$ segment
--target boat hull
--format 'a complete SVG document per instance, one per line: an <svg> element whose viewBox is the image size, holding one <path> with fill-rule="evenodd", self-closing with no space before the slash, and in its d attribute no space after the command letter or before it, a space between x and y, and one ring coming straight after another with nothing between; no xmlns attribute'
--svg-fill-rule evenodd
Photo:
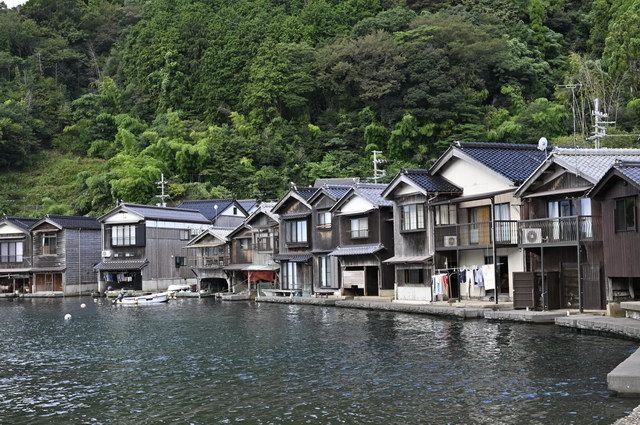
<svg viewBox="0 0 640 425"><path fill-rule="evenodd" d="M130 306L136 306L157 305L167 303L171 297L171 294L167 292L163 293L160 293L141 296L131 297L126 297L115 301L117 305Z"/></svg>

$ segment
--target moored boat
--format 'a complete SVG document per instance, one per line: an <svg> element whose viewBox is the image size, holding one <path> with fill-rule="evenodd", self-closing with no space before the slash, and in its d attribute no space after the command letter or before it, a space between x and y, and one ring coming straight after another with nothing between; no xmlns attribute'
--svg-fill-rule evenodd
<svg viewBox="0 0 640 425"><path fill-rule="evenodd" d="M119 298L114 301L114 304L129 306L146 305L153 305L158 304L167 303L171 297L171 292L161 292L163 293L158 293L140 296Z"/></svg>

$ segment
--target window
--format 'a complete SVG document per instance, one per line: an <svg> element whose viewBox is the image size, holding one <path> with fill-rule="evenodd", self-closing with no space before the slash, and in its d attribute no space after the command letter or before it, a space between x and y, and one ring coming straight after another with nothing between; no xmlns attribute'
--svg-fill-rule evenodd
<svg viewBox="0 0 640 425"><path fill-rule="evenodd" d="M250 245L251 239L247 238L241 238L243 239L239 239L239 243L241 251L242 250L248 250L250 249Z"/></svg>
<svg viewBox="0 0 640 425"><path fill-rule="evenodd" d="M496 240L499 242L511 242L513 239L515 242L515 235L511 234L515 231L513 230L510 222L510 205L511 204L507 203L494 204L494 211L496 223Z"/></svg>
<svg viewBox="0 0 640 425"><path fill-rule="evenodd" d="M351 238L364 238L368 237L368 220L367 216L362 218L357 218L351 219Z"/></svg>
<svg viewBox="0 0 640 425"><path fill-rule="evenodd" d="M184 241L188 241L190 238L190 232L187 228L186 230L180 230L180 240Z"/></svg>
<svg viewBox="0 0 640 425"><path fill-rule="evenodd" d="M23 261L23 242L2 242L0 245L0 263L17 263Z"/></svg>
<svg viewBox="0 0 640 425"><path fill-rule="evenodd" d="M287 289L291 290L294 289L299 289L298 285L297 274L297 263L293 262L287 261L281 263L282 271L282 277L281 281L282 289Z"/></svg>
<svg viewBox="0 0 640 425"><path fill-rule="evenodd" d="M439 205L435 207L435 225L450 225L457 224L456 205Z"/></svg>
<svg viewBox="0 0 640 425"><path fill-rule="evenodd" d="M175 259L175 264L176 268L179 268L186 265L186 258L182 256L176 256Z"/></svg>
<svg viewBox="0 0 640 425"><path fill-rule="evenodd" d="M319 257L320 287L331 287L332 285L331 262L328 256Z"/></svg>
<svg viewBox="0 0 640 425"><path fill-rule="evenodd" d="M299 221L285 221L286 239L286 243L300 243L307 242L307 220L301 220Z"/></svg>
<svg viewBox="0 0 640 425"><path fill-rule="evenodd" d="M233 207L233 214L234 216L237 215L238 212L237 207Z"/></svg>
<svg viewBox="0 0 640 425"><path fill-rule="evenodd" d="M57 251L57 234L43 234L43 244L42 255L55 255Z"/></svg>
<svg viewBox="0 0 640 425"><path fill-rule="evenodd" d="M404 269L404 284L425 284L424 275L424 269Z"/></svg>
<svg viewBox="0 0 640 425"><path fill-rule="evenodd" d="M615 204L615 232L636 231L636 197L627 197L616 199Z"/></svg>
<svg viewBox="0 0 640 425"><path fill-rule="evenodd" d="M425 213L424 206L421 204L414 204L408 205L401 206L401 230L412 230L425 229Z"/></svg>
<svg viewBox="0 0 640 425"><path fill-rule="evenodd" d="M136 245L136 225L121 225L119 226L112 226L112 233L111 237L112 241L112 246L131 246Z"/></svg>
<svg viewBox="0 0 640 425"><path fill-rule="evenodd" d="M260 251L267 251L271 250L270 237L268 233L260 233L256 235L256 239L257 249Z"/></svg>
<svg viewBox="0 0 640 425"><path fill-rule="evenodd" d="M332 223L332 218L331 213L327 211L328 212L319 212L318 215L318 227L325 228L330 228Z"/></svg>

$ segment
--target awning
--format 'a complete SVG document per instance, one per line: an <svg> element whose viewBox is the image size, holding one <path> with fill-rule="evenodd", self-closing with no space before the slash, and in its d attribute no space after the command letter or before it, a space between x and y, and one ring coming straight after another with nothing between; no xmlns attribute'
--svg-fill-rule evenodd
<svg viewBox="0 0 640 425"><path fill-rule="evenodd" d="M247 271L276 271L280 270L280 265L276 264L266 265L254 265L252 264L242 269L242 270Z"/></svg>
<svg viewBox="0 0 640 425"><path fill-rule="evenodd" d="M455 204L465 202L480 200L489 200L499 195L505 194L516 191L516 187L512 189L507 189L493 192L489 192L475 195L471 195L452 198L446 200L428 203L432 206L438 205Z"/></svg>
<svg viewBox="0 0 640 425"><path fill-rule="evenodd" d="M294 219L305 218L311 215L311 211L307 212L294 213L286 214L281 214L280 217L281 220L289 220Z"/></svg>
<svg viewBox="0 0 640 425"><path fill-rule="evenodd" d="M569 194L572 193L584 193L590 190L592 188L589 186L582 186L584 187L572 188L568 188L555 190L551 190L539 192L535 192L522 196L522 198L529 198L549 196Z"/></svg>
<svg viewBox="0 0 640 425"><path fill-rule="evenodd" d="M364 245L353 245L349 246L339 247L328 255L335 256L347 256L364 255L368 255L373 254L385 248L380 244L366 244Z"/></svg>
<svg viewBox="0 0 640 425"><path fill-rule="evenodd" d="M216 247L226 245L226 242L208 242L210 243L197 244L184 246L183 249L208 248L206 247Z"/></svg>
<svg viewBox="0 0 640 425"><path fill-rule="evenodd" d="M109 261L103 261L94 266L94 270L99 271L117 271L140 270L148 265L148 260L137 260Z"/></svg>
<svg viewBox="0 0 640 425"><path fill-rule="evenodd" d="M227 266L226 266L222 269L229 271L239 271L243 270L252 265L249 263L241 263L237 264L231 264Z"/></svg>
<svg viewBox="0 0 640 425"><path fill-rule="evenodd" d="M404 263L424 263L428 261L432 256L395 256L383 261L383 263L399 264Z"/></svg>
<svg viewBox="0 0 640 425"><path fill-rule="evenodd" d="M273 256L273 259L277 261L282 261L299 262L303 263L308 261L312 258L312 254L308 253L292 253L288 254L277 254Z"/></svg>

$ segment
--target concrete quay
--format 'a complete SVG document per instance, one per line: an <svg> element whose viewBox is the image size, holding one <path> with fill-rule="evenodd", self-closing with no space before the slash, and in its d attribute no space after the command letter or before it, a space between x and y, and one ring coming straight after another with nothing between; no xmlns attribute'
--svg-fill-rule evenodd
<svg viewBox="0 0 640 425"><path fill-rule="evenodd" d="M640 320L636 320L628 318L616 318L605 316L576 315L555 318L556 325L575 329L615 335L626 338L640 341Z"/></svg>
<svg viewBox="0 0 640 425"><path fill-rule="evenodd" d="M484 318L488 320L505 321L522 322L536 324L554 324L556 318L566 316L566 311L543 311L509 310L486 310L484 313Z"/></svg>
<svg viewBox="0 0 640 425"><path fill-rule="evenodd" d="M455 307L439 306L428 304L407 303L399 302L372 301L360 299L356 300L338 300L334 303L336 307L351 308L371 310L399 312L404 313L421 314L443 316L456 317L466 319L479 319L484 318L485 309L476 307Z"/></svg>
<svg viewBox="0 0 640 425"><path fill-rule="evenodd" d="M263 302L285 304L315 305L326 306L335 306L337 299L325 298L303 297L274 296L261 296L256 298L256 301Z"/></svg>
<svg viewBox="0 0 640 425"><path fill-rule="evenodd" d="M636 350L633 354L620 364L613 370L607 374L607 382L609 390L613 391L621 395L630 396L640 396L640 350Z"/></svg>

